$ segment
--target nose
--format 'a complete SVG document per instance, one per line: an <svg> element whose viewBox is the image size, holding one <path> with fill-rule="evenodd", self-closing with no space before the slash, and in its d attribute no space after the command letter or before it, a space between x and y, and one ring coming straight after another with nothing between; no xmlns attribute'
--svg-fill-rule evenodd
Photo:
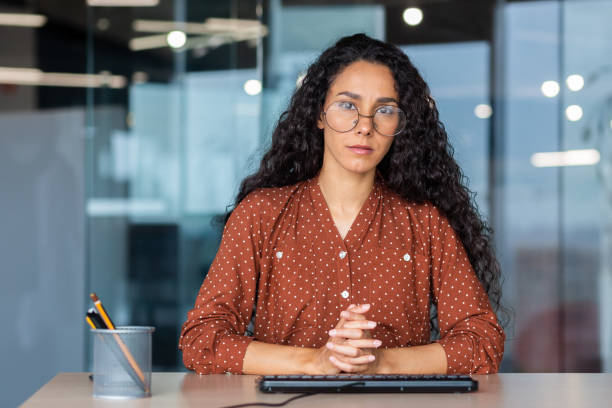
<svg viewBox="0 0 612 408"><path fill-rule="evenodd" d="M372 133L373 123L373 116L358 114L358 122L355 128L358 134L369 135Z"/></svg>

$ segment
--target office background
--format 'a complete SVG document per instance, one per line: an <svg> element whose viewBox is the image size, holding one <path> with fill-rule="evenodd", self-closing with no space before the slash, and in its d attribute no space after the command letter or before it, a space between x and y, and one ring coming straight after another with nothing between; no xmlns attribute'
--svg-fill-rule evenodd
<svg viewBox="0 0 612 408"><path fill-rule="evenodd" d="M294 0L0 0L0 314L2 330L0 337L0 406L18 405L59 371L82 371L90 368L90 337L84 321L89 292L95 289L118 324L155 325L153 365L158 372L183 370L177 347L179 329L215 254L221 231L210 222L229 205L240 180L256 165L274 125L309 63L338 37L360 31L398 45L412 58L429 85L480 210L495 230L495 243L504 274L504 302L516 314L508 328L502 372L595 372L612 370L612 26L612 0L553 1L451 0L320 1Z"/></svg>

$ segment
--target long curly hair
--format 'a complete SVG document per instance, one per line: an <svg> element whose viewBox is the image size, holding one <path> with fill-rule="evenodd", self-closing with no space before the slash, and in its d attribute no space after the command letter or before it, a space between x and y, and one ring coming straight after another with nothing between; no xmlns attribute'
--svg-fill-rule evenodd
<svg viewBox="0 0 612 408"><path fill-rule="evenodd" d="M363 33L342 38L334 45L323 52L309 68L301 84L292 95L288 108L280 117L273 132L270 146L263 156L258 171L242 180L233 209L251 192L259 188L291 185L315 177L322 167L324 151L323 132L316 125L322 111L327 92L333 80L345 67L358 60L386 65L393 74L400 107L407 115L408 126L400 134L395 136L389 151L377 167L387 186L408 201L418 203L428 202L436 206L448 220L464 246L471 263L488 296L494 310L508 316L507 311L501 304L501 269L494 253L491 229L484 223L471 199L473 195L466 186L466 179L453 157L453 151L428 86L406 54L395 46L370 38ZM432 309L432 327L437 330L437 308ZM502 324L509 320L504 318Z"/></svg>

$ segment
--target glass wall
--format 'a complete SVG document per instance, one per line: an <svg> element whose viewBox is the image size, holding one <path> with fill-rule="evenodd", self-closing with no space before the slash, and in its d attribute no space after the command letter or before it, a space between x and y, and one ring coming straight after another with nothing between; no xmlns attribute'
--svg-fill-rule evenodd
<svg viewBox="0 0 612 408"><path fill-rule="evenodd" d="M612 363L612 142L612 33L606 17L612 15L612 0L518 1L493 0L414 2L423 14L405 12L407 3L394 1L235 0L224 2L193 0L91 1L33 0L0 1L0 231L0 252L7 281L0 289L2 323L10 335L1 337L2 358L13 371L14 388L7 405L19 403L57 372L89 368L89 337L82 318L90 291L97 291L117 323L155 325L154 369L183 370L177 344L180 326L216 253L221 229L214 221L231 203L241 179L256 167L275 124L310 62L340 36L361 32L400 46L411 58L429 84L479 210L495 230L495 243L504 274L504 302L515 313L507 331L503 371L610 371ZM41 302L62 319L60 331L38 312ZM35 376L25 367L40 366Z"/></svg>
<svg viewBox="0 0 612 408"><path fill-rule="evenodd" d="M88 58L91 72L120 70L128 80L122 89L91 89L88 101L88 183L87 211L89 231L88 286L101 296L119 323L156 325L153 362L156 370L176 370L180 365L177 344L180 325L215 254L221 231L211 225L212 217L223 213L231 201L238 183L247 174L249 159L260 143L261 73L262 41L268 30L261 22L262 7L254 2L165 1L153 7L88 7ZM119 36L113 45L109 46L112 36Z"/></svg>
<svg viewBox="0 0 612 408"><path fill-rule="evenodd" d="M563 45L560 58L562 78L565 82L561 96L563 121L561 131L561 150L578 150L591 152L590 157L592 165L564 167L560 177L561 226L562 230L562 312L563 332L562 369L569 371L612 371L612 365L612 158L612 45L608 39L612 36L609 18L612 14L612 1L568 1L564 3L561 18Z"/></svg>

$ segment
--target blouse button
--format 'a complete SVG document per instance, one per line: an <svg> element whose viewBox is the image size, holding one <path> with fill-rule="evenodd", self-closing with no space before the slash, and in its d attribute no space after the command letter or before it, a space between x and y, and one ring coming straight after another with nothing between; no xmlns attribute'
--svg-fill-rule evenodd
<svg viewBox="0 0 612 408"><path fill-rule="evenodd" d="M345 258L347 254L346 251L341 251L339 254L340 259L344 259Z"/></svg>
<svg viewBox="0 0 612 408"><path fill-rule="evenodd" d="M276 251L276 257L279 259L281 259L283 255L283 252L282 251L278 251L277 253Z"/></svg>
<svg viewBox="0 0 612 408"><path fill-rule="evenodd" d="M345 291L341 292L341 296L345 299L349 297L349 292L347 290L343 290Z"/></svg>
<svg viewBox="0 0 612 408"><path fill-rule="evenodd" d="M404 261L408 262L408 260L409 262L411 258L409 254L407 252L403 257Z"/></svg>

